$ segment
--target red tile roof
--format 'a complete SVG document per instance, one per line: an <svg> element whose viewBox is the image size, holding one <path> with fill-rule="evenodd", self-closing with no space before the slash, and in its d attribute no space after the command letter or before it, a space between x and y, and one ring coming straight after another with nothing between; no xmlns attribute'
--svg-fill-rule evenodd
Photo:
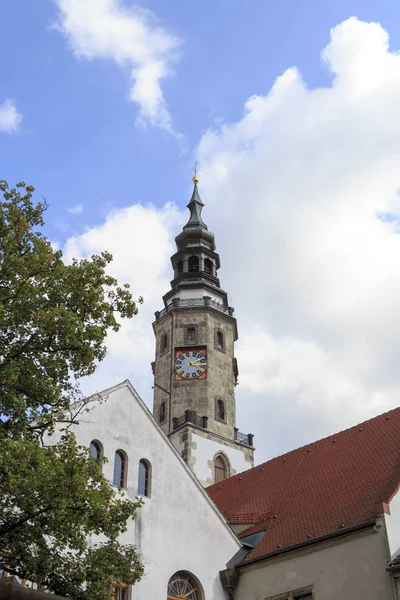
<svg viewBox="0 0 400 600"><path fill-rule="evenodd" d="M382 501L388 504L400 485L400 407L349 429L290 452L207 488L207 492L230 524L252 524L239 535L243 537L265 529L267 533L247 558L251 560L302 542L312 543L313 539L364 523L383 513Z"/></svg>

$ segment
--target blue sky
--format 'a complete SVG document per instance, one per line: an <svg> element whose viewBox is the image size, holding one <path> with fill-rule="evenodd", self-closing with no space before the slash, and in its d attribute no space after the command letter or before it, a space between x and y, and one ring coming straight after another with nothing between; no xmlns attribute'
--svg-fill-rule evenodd
<svg viewBox="0 0 400 600"><path fill-rule="evenodd" d="M400 61L400 2L396 1L348 0L212 1L144 1L137 6L125 0L3 0L0 5L2 32L0 40L0 177L12 184L23 179L52 205L46 215L46 234L63 248L68 259L108 250L114 255L113 274L146 300L138 316L109 338L109 356L83 389L88 393L112 386L128 377L150 407L152 402L150 362L155 358L151 322L172 277L169 257L174 251L174 238L187 218L185 206L190 198L193 161L199 159L205 220L215 234L222 265L219 276L236 311L239 327L238 428L256 434L257 462L397 406L400 395L399 336L394 324L400 321L400 240L397 216L400 212Z"/></svg>
<svg viewBox="0 0 400 600"><path fill-rule="evenodd" d="M51 0L3 0L1 7L2 35L0 41L1 72L0 98L12 98L23 117L19 135L0 137L0 160L3 176L11 183L23 179L34 184L39 194L45 196L53 207L47 226L50 233L62 241L66 234L82 230L85 225L99 223L110 206L123 206L136 201L159 205L167 201L185 204L194 150L203 132L221 121L230 122L240 118L245 100L253 94L266 94L277 76L290 66L297 65L309 87L325 85L332 76L320 62L319 53L325 45L331 28L352 15L367 21L378 21L390 32L392 45L400 48L400 6L397 1L339 0L332 2L285 0L278 2L255 0L248 2L225 0L196 2L183 0L141 2L140 6L153 12L159 23L182 40L181 56L175 67L174 75L165 79L162 86L175 129L184 136L179 141L159 128L149 126L144 130L134 126L139 107L128 100L129 68L120 68L109 59L79 60L72 54L64 36L49 28L57 20L58 6ZM85 212L78 216L68 215L66 208L82 204Z"/></svg>

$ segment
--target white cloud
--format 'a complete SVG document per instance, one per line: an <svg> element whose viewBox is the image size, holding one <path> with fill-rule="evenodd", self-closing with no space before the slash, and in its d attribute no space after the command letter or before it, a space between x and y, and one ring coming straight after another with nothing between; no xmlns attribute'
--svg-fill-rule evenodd
<svg viewBox="0 0 400 600"><path fill-rule="evenodd" d="M240 335L237 351L240 372L238 394L238 428L256 434L257 462L397 406L400 395L400 337L397 326L400 321L400 123L400 55L389 52L387 35L378 24L363 23L352 17L331 31L331 41L321 56L334 75L330 86L309 91L295 67L285 71L266 96L253 96L247 101L242 119L204 134L197 151L204 175L200 188L206 206L203 215L215 236L222 263L220 278L236 310ZM169 257L173 251L173 239L186 219L169 206L162 210L137 206L110 215L105 225L69 242L68 249L76 254L107 248L114 252L116 275L123 280L132 279L134 292L144 295L147 301L141 315L111 340L110 355L102 366L96 388L106 387L136 371L131 380L148 402L151 397L150 363L154 355L152 311L161 308L161 296L168 289L171 272Z"/></svg>
<svg viewBox="0 0 400 600"><path fill-rule="evenodd" d="M172 133L172 123L161 88L161 80L171 74L173 65L177 60L180 40L165 29L155 23L154 15L136 6L126 7L118 0L55 0L60 10L59 20L55 27L66 36L72 49L76 56L88 59L113 59L118 65L130 67L132 82L129 96L131 100L139 104L140 108L138 123L144 125L148 123L159 126Z"/></svg>
<svg viewBox="0 0 400 600"><path fill-rule="evenodd" d="M83 211L83 206L82 204L78 204L76 205L71 207L67 209L69 213L74 214L81 214Z"/></svg>
<svg viewBox="0 0 400 600"><path fill-rule="evenodd" d="M0 106L0 132L8 133L9 134L16 133L22 121L22 115L18 111L12 99L6 99Z"/></svg>

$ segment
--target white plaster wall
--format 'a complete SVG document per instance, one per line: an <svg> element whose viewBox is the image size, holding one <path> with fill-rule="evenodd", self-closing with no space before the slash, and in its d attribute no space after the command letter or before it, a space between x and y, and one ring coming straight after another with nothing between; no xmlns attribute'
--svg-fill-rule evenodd
<svg viewBox="0 0 400 600"><path fill-rule="evenodd" d="M243 472L251 467L250 463L245 460L245 456L240 447L236 449L218 442L201 436L193 432L192 435L192 442L196 443L197 447L191 451L195 460L193 470L200 482L205 486L209 485L213 480L212 468L208 466L208 461L213 461L216 454L221 452L227 456L229 460L231 469L235 470L235 473Z"/></svg>
<svg viewBox="0 0 400 600"><path fill-rule="evenodd" d="M339 541L316 545L313 550L293 552L283 557L257 563L246 569L242 569L238 587L235 596L235 600L262 600L308 586L314 586L314 600L394 600L391 577L386 570L386 553L384 536L372 532L345 537Z"/></svg>
<svg viewBox="0 0 400 600"><path fill-rule="evenodd" d="M121 448L128 455L127 497L134 498L137 493L138 463L141 458L146 458L152 465L151 498L146 498L136 520L129 523L128 530L121 538L122 542L136 544L145 568L145 574L142 580L134 586L132 596L133 600L166 599L168 580L177 571L183 570L193 573L203 586L205 600L226 600L217 574L237 551L240 545L213 505L200 485L191 474L154 421L146 407L137 398L125 382L109 393L109 399L103 404L93 403L94 408L74 430L80 444L88 446L93 439L99 440L104 448L104 455L110 461L104 465L103 473L112 481L114 453Z"/></svg>
<svg viewBox="0 0 400 600"><path fill-rule="evenodd" d="M390 515L386 514L384 515L391 558L394 558L400 550L400 489L395 495L390 503Z"/></svg>

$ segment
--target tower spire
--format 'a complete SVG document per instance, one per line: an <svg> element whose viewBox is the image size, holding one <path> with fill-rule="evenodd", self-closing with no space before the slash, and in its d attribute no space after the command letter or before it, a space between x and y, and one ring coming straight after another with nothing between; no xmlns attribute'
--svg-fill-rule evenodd
<svg viewBox="0 0 400 600"><path fill-rule="evenodd" d="M192 179L194 186L192 196L190 201L187 206L190 211L190 217L188 222L183 228L184 230L188 228L195 227L201 227L205 229L208 229L201 216L201 212L204 205L200 197L198 189L198 177L196 174Z"/></svg>

